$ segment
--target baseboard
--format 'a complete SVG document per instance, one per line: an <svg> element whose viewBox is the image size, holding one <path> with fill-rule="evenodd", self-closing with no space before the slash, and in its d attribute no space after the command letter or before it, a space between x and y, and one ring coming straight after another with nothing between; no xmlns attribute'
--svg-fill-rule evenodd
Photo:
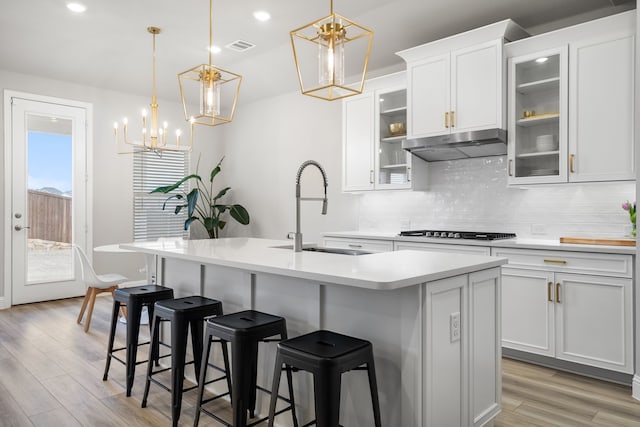
<svg viewBox="0 0 640 427"><path fill-rule="evenodd" d="M640 400L640 375L636 374L633 378L632 383L632 397L637 400Z"/></svg>
<svg viewBox="0 0 640 427"><path fill-rule="evenodd" d="M633 386L637 382L637 390L639 395L638 399L640 400L640 377L636 379L633 375L585 365L530 353L503 347L503 356L509 358L540 365L581 375L597 379L616 383L628 386Z"/></svg>

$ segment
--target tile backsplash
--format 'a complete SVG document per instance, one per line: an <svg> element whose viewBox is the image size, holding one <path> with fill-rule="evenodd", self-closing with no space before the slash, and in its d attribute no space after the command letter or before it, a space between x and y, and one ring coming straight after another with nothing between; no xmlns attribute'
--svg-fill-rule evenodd
<svg viewBox="0 0 640 427"><path fill-rule="evenodd" d="M550 238L554 239L562 236L588 236L619 237L628 234L631 230L628 213L620 207L625 200L635 200L635 182L587 183L555 184L520 187L507 187L506 156L490 157L429 163L429 183L427 191L392 191L365 193L360 196L359 230L396 232L402 229L453 229L467 231L484 231L515 232L519 237Z"/></svg>

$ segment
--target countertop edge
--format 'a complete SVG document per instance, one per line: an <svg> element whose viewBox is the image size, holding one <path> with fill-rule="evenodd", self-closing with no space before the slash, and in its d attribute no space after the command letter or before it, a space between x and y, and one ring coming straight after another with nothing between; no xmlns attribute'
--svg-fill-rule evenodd
<svg viewBox="0 0 640 427"><path fill-rule="evenodd" d="M309 271L304 271L281 267L254 263L246 261L200 256L168 250L140 246L133 243L124 243L119 245L120 249L198 263L241 269L250 272L281 275L317 282L323 284L348 286L372 290L394 290L414 286L455 276L498 267L508 262L507 258L501 257L485 257L486 261L445 270L398 280L384 281L369 279L362 279ZM335 255L340 257L345 255Z"/></svg>
<svg viewBox="0 0 640 427"><path fill-rule="evenodd" d="M387 232L339 231L337 232L328 232L322 233L322 237L370 239L375 240L437 244L443 244L521 249L529 249L552 250L580 252L602 253L632 255L636 255L636 246L627 246L593 245L559 243L559 239L556 241L540 239L509 239L489 241L485 240L471 240L430 238L410 236L400 236L394 233Z"/></svg>

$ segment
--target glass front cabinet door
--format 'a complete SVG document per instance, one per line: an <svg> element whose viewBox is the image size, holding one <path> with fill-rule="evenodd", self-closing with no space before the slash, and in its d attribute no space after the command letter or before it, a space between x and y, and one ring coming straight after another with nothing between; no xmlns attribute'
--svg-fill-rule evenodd
<svg viewBox="0 0 640 427"><path fill-rule="evenodd" d="M375 170L376 189L392 189L411 188L411 155L406 151L402 149L402 142L406 139L407 105L406 87L398 87L376 91L375 101L376 113L376 143Z"/></svg>
<svg viewBox="0 0 640 427"><path fill-rule="evenodd" d="M567 182L567 146L567 105L568 101L567 86L568 67L567 58L568 51L567 46L509 59L509 92L508 167L508 184L529 184L563 182Z"/></svg>

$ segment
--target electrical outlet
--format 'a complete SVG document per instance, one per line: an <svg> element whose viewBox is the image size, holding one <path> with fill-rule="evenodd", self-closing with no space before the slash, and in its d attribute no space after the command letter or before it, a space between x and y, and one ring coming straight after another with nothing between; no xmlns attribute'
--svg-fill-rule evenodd
<svg viewBox="0 0 640 427"><path fill-rule="evenodd" d="M541 224L532 224L531 227L531 233L535 235L542 235L546 234L546 229L545 225Z"/></svg>
<svg viewBox="0 0 640 427"><path fill-rule="evenodd" d="M451 342L455 342L460 340L461 327L460 326L460 312L455 312L450 314L450 338Z"/></svg>

